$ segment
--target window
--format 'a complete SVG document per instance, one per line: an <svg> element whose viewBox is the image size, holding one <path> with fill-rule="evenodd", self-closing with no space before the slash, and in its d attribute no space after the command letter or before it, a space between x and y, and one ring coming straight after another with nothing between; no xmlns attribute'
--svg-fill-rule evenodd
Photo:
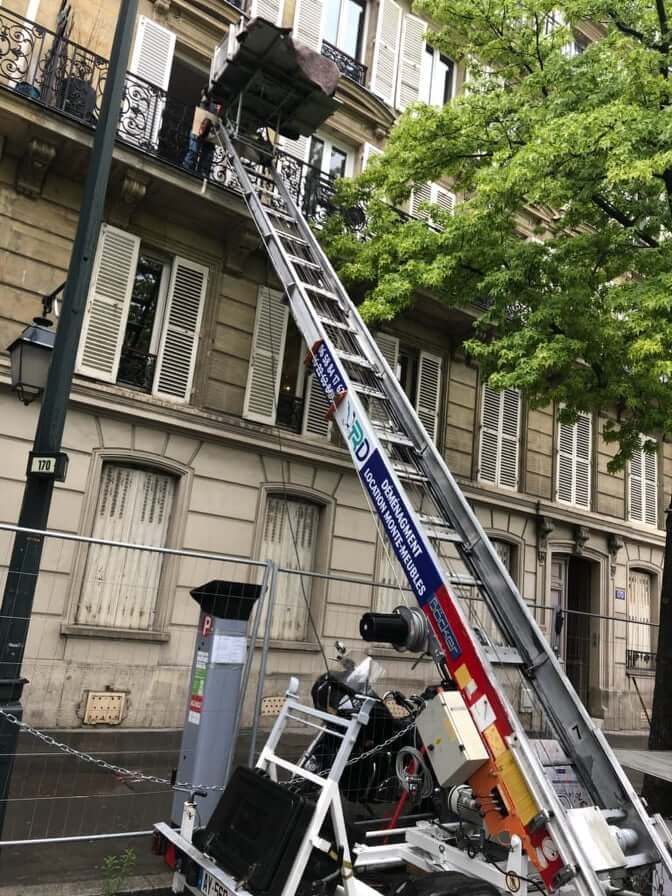
<svg viewBox="0 0 672 896"><path fill-rule="evenodd" d="M410 212L412 216L428 221L431 225L435 226L432 218L431 209L427 208L428 205L435 205L443 211L450 213L454 212L455 200L455 194L441 185L434 183L418 185L412 189L410 200Z"/></svg>
<svg viewBox="0 0 672 896"><path fill-rule="evenodd" d="M163 398L178 401L188 401L191 391L202 313L208 278L208 268L181 257L164 260L143 249L137 236L104 224L101 229L78 353L77 372L103 381L123 383Z"/></svg>
<svg viewBox="0 0 672 896"><path fill-rule="evenodd" d="M480 595L472 595L480 598L469 602L471 621L482 630L493 645L506 645L506 640L492 616L489 609ZM515 546L509 542L492 537L491 543L497 554L510 576L514 579Z"/></svg>
<svg viewBox="0 0 672 896"><path fill-rule="evenodd" d="M331 431L331 424L324 418L329 405L320 388L303 363L307 350L304 342L290 315L282 293L262 287L258 291L257 307L243 411L243 417L258 422L281 426L303 435L327 438Z"/></svg>
<svg viewBox="0 0 672 896"><path fill-rule="evenodd" d="M517 390L511 389L496 391L485 384L482 391L481 402L481 421L478 480L493 485L513 489L518 489L521 397Z"/></svg>
<svg viewBox="0 0 672 896"><path fill-rule="evenodd" d="M390 368L394 372L409 400L414 407L430 438L436 442L439 426L439 417L441 404L442 360L438 355L400 343L397 338L385 333L378 333L375 338L379 348ZM374 423L385 426L382 409L376 407L371 409L371 416Z"/></svg>
<svg viewBox="0 0 672 896"><path fill-rule="evenodd" d="M585 414L580 414L576 423L572 424L559 423L558 439L556 497L559 502L590 510L591 499L592 418Z"/></svg>
<svg viewBox="0 0 672 896"><path fill-rule="evenodd" d="M89 546L76 616L76 624L138 630L154 629L157 601L164 562L163 556L159 553L94 544ZM92 536L101 540L133 542L158 547L166 545L177 482L175 477L158 472L115 463L104 463L102 472Z"/></svg>
<svg viewBox="0 0 672 896"><path fill-rule="evenodd" d="M264 518L260 554L260 560L273 560L280 567L314 572L321 507L315 503L284 495L269 495ZM313 577L281 574L277 579L271 631L271 638L285 640L305 640L308 636L308 609L310 605Z"/></svg>
<svg viewBox="0 0 672 896"><path fill-rule="evenodd" d="M365 0L327 0L326 4L323 36L326 41L357 60L361 58L366 6Z"/></svg>
<svg viewBox="0 0 672 896"><path fill-rule="evenodd" d="M653 607L654 603L654 577L645 571L631 570L628 579L626 657L626 670L655 672L655 656L657 648L658 630L654 623Z"/></svg>
<svg viewBox="0 0 672 896"><path fill-rule="evenodd" d="M423 54L421 66L419 99L427 104L440 107L446 104L451 98L453 94L454 74L454 62L426 43Z"/></svg>
<svg viewBox="0 0 672 896"><path fill-rule="evenodd" d="M629 520L639 522L658 527L658 460L656 450L652 453L645 451L643 447L644 441L650 441L642 437L642 446L633 455L628 468L629 502Z"/></svg>

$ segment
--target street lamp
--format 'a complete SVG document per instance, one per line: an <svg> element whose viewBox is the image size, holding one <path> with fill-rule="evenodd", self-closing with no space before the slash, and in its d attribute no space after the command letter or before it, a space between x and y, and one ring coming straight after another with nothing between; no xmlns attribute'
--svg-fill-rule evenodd
<svg viewBox="0 0 672 896"><path fill-rule="evenodd" d="M11 387L26 406L43 393L46 386L48 371L55 340L55 333L51 328L53 322L45 317L36 317L33 321L8 348L11 366Z"/></svg>

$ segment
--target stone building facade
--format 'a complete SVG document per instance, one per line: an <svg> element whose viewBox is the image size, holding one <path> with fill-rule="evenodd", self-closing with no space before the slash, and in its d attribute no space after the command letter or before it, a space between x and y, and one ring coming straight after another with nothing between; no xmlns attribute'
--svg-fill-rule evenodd
<svg viewBox="0 0 672 896"><path fill-rule="evenodd" d="M303 592L289 579L281 586L265 693L281 694L290 674L300 674L304 692L322 668L317 635L327 645L337 637L356 645L361 612L398 604L395 579L347 454L326 430L319 402L299 363L304 351L251 222L217 152L205 178L183 167L193 109L208 78L212 51L242 14L237 4L221 0L142 0L65 439L70 465L67 480L56 488L49 528L63 532L261 559L384 584L366 586L316 580ZM556 409L530 410L514 391L499 395L484 387L461 347L474 313L456 312L422 296L414 309L376 337L549 637L556 638L569 673L592 714L610 728L638 728L643 717L632 679L650 704L656 614L661 572L663 505L672 487L672 449L661 441L656 455L641 454L623 475L607 473L610 450L601 437L603 418L583 418L573 427L558 426ZM0 345L7 346L40 309L40 297L58 286L66 276L117 9L114 0L72 0L68 17L60 0L6 0L0 12L0 205ZM98 550L56 540L47 545L26 655L27 718L40 726L80 726L87 691L110 689L127 693L126 727L181 726L197 613L187 591L207 577L206 568ZM330 177L356 174L381 147L400 110L416 99L443 104L463 88L464 70L424 43L425 25L397 0L253 0L247 9L294 28L298 37L336 60L344 74L338 94L343 105L316 137L283 147L303 164L298 196L315 216L328 196ZM8 355L0 355L2 521L16 522L38 403L23 407L10 392ZM413 659L382 651L390 685L419 686L427 669L412 669ZM426 199L448 205L457 201L446 185L419 185L410 212ZM556 607L569 611L561 635L553 633ZM10 535L0 532L3 563L9 555ZM575 53L593 35L576 35Z"/></svg>

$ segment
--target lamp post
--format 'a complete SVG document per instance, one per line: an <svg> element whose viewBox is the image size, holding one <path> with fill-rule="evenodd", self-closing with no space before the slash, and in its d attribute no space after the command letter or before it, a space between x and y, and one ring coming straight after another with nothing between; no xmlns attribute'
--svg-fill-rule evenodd
<svg viewBox="0 0 672 896"><path fill-rule="evenodd" d="M55 481L65 479L67 460L61 449L71 385L104 205L124 91L124 85L138 0L121 0L102 103L84 188L79 219L63 295L59 324L53 339L53 347L33 448L29 459L26 483L18 523L21 529L46 530ZM0 612L0 832L4 822L6 802L17 743L18 729L16 723L22 716L21 696L25 682L21 670L41 559L43 542L42 536L19 531L15 535ZM35 372L34 362L37 356L43 365L45 346L38 344L51 332L41 321L28 328L11 347L17 368L17 384L22 381L21 391L25 397L39 395L39 384L28 384L28 371Z"/></svg>

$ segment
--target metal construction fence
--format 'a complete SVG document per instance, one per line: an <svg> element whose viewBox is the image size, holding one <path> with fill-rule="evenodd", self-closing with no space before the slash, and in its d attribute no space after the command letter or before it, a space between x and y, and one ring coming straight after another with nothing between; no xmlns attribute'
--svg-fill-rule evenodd
<svg viewBox="0 0 672 896"><path fill-rule="evenodd" d="M24 719L13 758L12 784L4 802L5 819L0 841L0 865L8 885L99 876L103 858L135 843L138 871L158 871L161 865L149 854L149 833L154 822L170 817L173 773L178 761L198 612L188 592L214 579L262 585L258 608L251 620L249 636L256 648L248 652L241 693L235 763L253 763L292 674L301 678L301 696L309 700L311 685L327 668L339 668L334 641L356 646L359 617L369 609L387 610L409 597L406 591L385 580L294 569L265 561L209 552L171 549L53 532L33 532L44 544L23 671L27 679ZM609 639L608 654L622 681L640 724L641 745L645 744L651 700L657 626L638 619L563 610L558 626L558 611L540 599L529 606L547 632L579 694L588 701L595 653ZM376 647L370 652L386 673L375 689L418 695L434 679L432 664ZM459 585L459 573L452 573L471 622L487 636L496 661L501 639L478 594ZM4 588L9 574L24 575L7 567L16 527L0 523L0 587ZM537 725L533 702L524 687L511 686L509 696L533 731ZM393 700L387 702L394 716L412 721L413 708ZM310 741L310 732L295 731L288 746L298 752ZM116 716L102 719L99 700ZM355 775L353 787L365 786ZM390 735L381 729L373 739ZM200 781L196 785L222 784Z"/></svg>

